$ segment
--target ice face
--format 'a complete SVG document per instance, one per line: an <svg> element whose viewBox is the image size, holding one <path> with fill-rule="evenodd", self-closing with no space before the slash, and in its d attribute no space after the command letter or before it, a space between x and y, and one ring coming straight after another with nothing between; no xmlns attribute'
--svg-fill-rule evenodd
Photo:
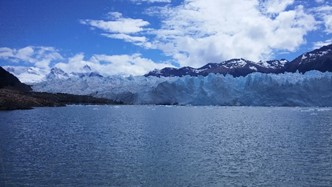
<svg viewBox="0 0 332 187"><path fill-rule="evenodd" d="M210 74L205 77L201 76L193 77L189 76L179 77L145 77L141 76L135 77L123 77L119 76L107 77L72 77L68 79L55 79L35 84L32 88L36 91L55 92L92 95L99 97L104 97L124 102L130 104L169 104L192 105L226 105L265 106L332 106L332 73L323 73L316 71L311 71L304 74L297 73L271 74L253 73L245 77L235 77L228 75Z"/></svg>

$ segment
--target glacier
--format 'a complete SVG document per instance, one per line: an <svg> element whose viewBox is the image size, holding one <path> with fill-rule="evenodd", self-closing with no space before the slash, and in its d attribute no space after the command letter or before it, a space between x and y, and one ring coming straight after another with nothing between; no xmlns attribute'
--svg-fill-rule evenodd
<svg viewBox="0 0 332 187"><path fill-rule="evenodd" d="M175 77L155 77L133 76L128 77L116 76L105 77L93 76L61 78L61 79L56 78L33 84L32 87L34 91L45 92L90 95L97 97L102 97L124 102L127 104L150 104L205 105L242 106L332 106L332 72L309 71L304 74L298 73L269 74L259 73L253 73L243 77L234 77L230 75L210 74L204 77L200 76L195 77L191 76Z"/></svg>

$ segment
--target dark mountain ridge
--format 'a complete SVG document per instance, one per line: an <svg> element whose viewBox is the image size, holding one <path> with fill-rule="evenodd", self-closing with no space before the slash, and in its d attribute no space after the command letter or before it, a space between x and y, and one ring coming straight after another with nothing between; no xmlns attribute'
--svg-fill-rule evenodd
<svg viewBox="0 0 332 187"><path fill-rule="evenodd" d="M5 88L10 88L22 91L30 91L33 89L30 86L20 82L20 80L16 77L1 67L0 68L0 89Z"/></svg>
<svg viewBox="0 0 332 187"><path fill-rule="evenodd" d="M332 44L303 54L290 62L284 59L276 60L255 62L240 58L241 59L233 59L219 63L210 63L203 66L199 68L185 67L179 68L164 68L160 70L156 69L144 75L146 76L169 77L179 76L179 77L188 75L191 76L207 76L209 73L222 74L224 75L229 74L235 77L244 76L255 72L266 73L272 73L276 74L288 72L294 72L298 71L302 73L313 70L317 70L323 72L327 71L332 72Z"/></svg>
<svg viewBox="0 0 332 187"><path fill-rule="evenodd" d="M332 72L332 43L331 45L325 46L321 48L305 53L294 59L291 63L287 64L286 69L287 72L294 72L299 71L300 73L304 73L311 70L317 70L322 72L326 72L327 71Z"/></svg>

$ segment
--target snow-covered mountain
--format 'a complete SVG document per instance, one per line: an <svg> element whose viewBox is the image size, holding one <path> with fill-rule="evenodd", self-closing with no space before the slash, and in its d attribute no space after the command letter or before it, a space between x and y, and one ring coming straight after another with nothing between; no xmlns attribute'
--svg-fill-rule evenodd
<svg viewBox="0 0 332 187"><path fill-rule="evenodd" d="M298 70L299 72L303 73L312 70L317 70L323 72L327 71L332 72L332 43L331 45L325 46L319 49L317 49L313 51L305 53L302 55L293 60L291 63L287 64L286 68L288 72L294 72Z"/></svg>
<svg viewBox="0 0 332 187"><path fill-rule="evenodd" d="M313 70L318 70L323 72L327 71L332 72L332 44L321 48L304 54L298 57L290 62L284 59L267 61L254 62L244 59L233 59L219 63L210 63L202 67L198 68L187 67L179 68L166 68L159 70L154 70L146 74L145 76L170 77L179 76L179 77L188 75L193 76L206 76L210 73L220 74L224 75L229 74L235 77L244 76L255 72L266 73L275 73L294 72L298 71L302 73Z"/></svg>
<svg viewBox="0 0 332 187"><path fill-rule="evenodd" d="M93 71L91 67L87 65L85 65L84 67L83 65L82 71L78 72L74 72L68 73L64 72L62 69L55 67L51 69L50 73L46 76L46 80L50 81L51 80L61 79L78 78L96 77L102 78L103 76L98 73L97 71Z"/></svg>
<svg viewBox="0 0 332 187"><path fill-rule="evenodd" d="M229 74L235 77L244 76L255 72L268 73L281 73L285 71L284 66L288 61L283 59L281 60L265 61L261 61L257 63L242 58L240 59L233 59L219 63L210 63L203 66L199 68L185 67L177 69L178 68L166 68L159 70L154 70L150 72L145 75L146 76L168 77L179 76L179 77L188 75L193 76L206 76L211 73L220 74L224 75Z"/></svg>
<svg viewBox="0 0 332 187"><path fill-rule="evenodd" d="M63 80L76 77L80 78L97 77L102 78L103 76L98 72L94 70L90 67L90 66L86 65L81 68L82 70L78 72L73 72L67 73L63 70L57 67L54 67L49 70L50 69L43 69L35 67L13 66L4 66L3 68L14 75L19 78L19 80L25 83L32 84L45 81L58 80Z"/></svg>
<svg viewBox="0 0 332 187"><path fill-rule="evenodd" d="M9 72L16 76L20 81L25 83L30 84L38 82L44 81L46 80L46 76L45 75L49 72L46 70L34 67L16 66L3 66L4 69Z"/></svg>
<svg viewBox="0 0 332 187"><path fill-rule="evenodd" d="M65 73L57 68L50 72L58 75L32 86L35 91L52 92L60 92L65 93L90 95L98 97L103 97L129 104L168 104L191 105L234 105L257 106L332 106L332 72L308 71L310 68L300 72L293 72L291 64L297 64L297 59L291 62L285 60L263 61L257 63L243 59L234 59L220 63L211 63L199 68L184 67L179 69L173 68L168 68L153 71L154 76L136 76L126 77L118 76L104 77L100 76L90 68L86 66L84 72L68 74L69 79ZM317 60L322 60L321 67L327 67L331 64L330 55L331 55L330 46L302 55L302 61L295 66L295 70L301 70L302 65L317 63Z"/></svg>
<svg viewBox="0 0 332 187"><path fill-rule="evenodd" d="M302 73L313 70L317 70L323 72L327 71L332 72L332 44L313 51L305 53L290 62L284 59L279 60L263 61L255 62L240 58L241 59L233 59L219 63L209 63L199 68L186 67L178 68L172 68L168 67L160 70L156 69L144 75L147 77L151 76L160 77L180 77L189 75L190 76L206 76L211 73L224 75L228 74L235 77L244 76L257 72L264 73L271 73L276 74L288 72L294 72L298 71ZM55 67L49 70L41 69L34 67L29 67L5 66L4 69L5 69L20 79L23 83L33 83L58 79L67 79L75 77L82 78L94 77L100 78L104 78L100 73L94 70L89 65L85 65L77 72L66 72L59 68Z"/></svg>
<svg viewBox="0 0 332 187"><path fill-rule="evenodd" d="M99 97L103 97L130 104L169 104L192 105L235 105L258 106L332 106L332 72L327 72L323 73L322 71L331 71L331 61L332 45L304 54L289 63L287 60L262 61L257 63L243 59L234 59L220 63L211 63L199 68L184 67L179 69L173 68L167 68L150 72L150 76L132 76L128 77L118 76L114 76L104 77L87 65L81 68L80 72L67 73L59 68L54 68L49 71L41 82L33 83L33 91L54 92L90 95ZM14 69L6 68L12 72L23 75L39 75L40 71L23 67ZM313 72L312 69L318 69Z"/></svg>
<svg viewBox="0 0 332 187"><path fill-rule="evenodd" d="M83 67L81 72L73 72L69 74L71 78L72 77L77 77L81 78L90 77L98 77L102 78L103 76L98 72L93 70L90 66L87 65L83 66Z"/></svg>
<svg viewBox="0 0 332 187"><path fill-rule="evenodd" d="M52 68L50 72L46 77L47 80L58 79L68 79L69 77L69 75L62 70L62 69L54 67L55 68Z"/></svg>

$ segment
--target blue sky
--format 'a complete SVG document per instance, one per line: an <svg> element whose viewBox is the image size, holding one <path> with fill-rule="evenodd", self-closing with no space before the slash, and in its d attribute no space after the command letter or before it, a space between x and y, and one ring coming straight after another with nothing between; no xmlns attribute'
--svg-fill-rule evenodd
<svg viewBox="0 0 332 187"><path fill-rule="evenodd" d="M51 67L59 67L68 72L73 71L80 71L85 64L106 75L120 74L129 75L140 75L152 69L168 66L189 66L198 67L211 62L218 62L234 58L244 58L254 61L285 58L291 60L302 53L332 42L332 3L327 0L248 0L244 1L224 0L100 0L96 1L84 0L1 0L0 5L0 66L17 66L32 67L46 73Z"/></svg>

